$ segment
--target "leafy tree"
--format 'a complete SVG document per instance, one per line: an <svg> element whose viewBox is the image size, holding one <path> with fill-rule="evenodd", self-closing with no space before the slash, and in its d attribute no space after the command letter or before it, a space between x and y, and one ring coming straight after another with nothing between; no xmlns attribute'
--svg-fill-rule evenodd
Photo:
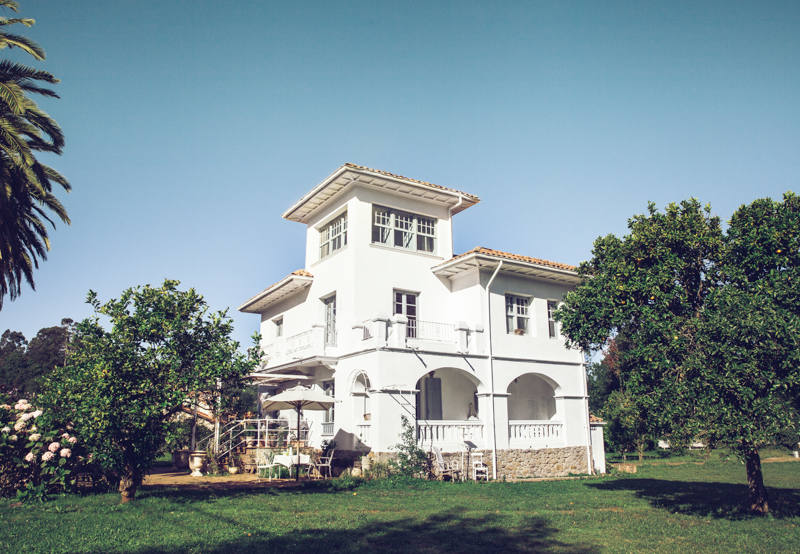
<svg viewBox="0 0 800 554"><path fill-rule="evenodd" d="M35 153L40 152L61 154L64 144L64 137L58 124L29 97L30 93L57 98L56 93L42 84L53 84L59 82L52 74L3 59L0 63L0 182L2 186L0 192L0 309L7 293L12 300L20 294L23 279L34 289L33 270L38 267L39 259L45 260L50 245L46 224L55 225L51 215L69 224L67 212L53 193L54 183L69 192L70 186L67 180L55 170L37 160ZM34 19L0 17L0 48L19 48L38 60L44 60L45 54L41 47L29 39L7 32L6 28L12 25L32 26ZM0 6L17 12L18 4L13 0L0 0Z"/></svg>
<svg viewBox="0 0 800 554"><path fill-rule="evenodd" d="M64 365L69 338L72 330L73 322L69 317L61 320L61 326L54 326L40 329L35 337L28 342L22 334L16 331L6 330L0 340L0 383L10 389L14 389L24 394L35 393L39 391L42 378L48 374L56 367Z"/></svg>
<svg viewBox="0 0 800 554"><path fill-rule="evenodd" d="M238 351L239 344L231 339L232 321L224 312L210 313L204 299L192 289L179 291L179 281L165 280L161 287L155 288L148 285L125 290L119 298L102 304L91 290L86 301L94 308L95 315L77 324L66 366L56 370L47 383L42 402L65 422L70 422L106 469L120 478L119 488L123 503L133 499L147 469L151 467L170 427L170 421L184 404L204 395L212 398L220 382L232 386L253 370L259 362L259 352L255 346L245 355ZM110 330L106 330L100 323L100 315L110 319Z"/></svg>
<svg viewBox="0 0 800 554"><path fill-rule="evenodd" d="M620 388L618 361L617 343L616 339L610 339L607 350L601 362L591 364L587 370L587 379L589 395L589 402L590 410L596 414L600 414L604 407L610 394Z"/></svg>
<svg viewBox="0 0 800 554"><path fill-rule="evenodd" d="M651 433L681 444L697 438L733 447L746 463L751 510L764 513L768 508L757 449L774 441L778 432L797 424L796 399L800 390L800 327L798 323L798 251L800 247L800 207L796 196L788 192L782 203L763 199L738 209L726 234L717 219L694 199L671 205L662 214L650 203L648 215L635 215L628 223L630 233L622 238L610 235L596 239L592 258L578 269L587 280L567 297L559 314L568 343L588 350L602 348L614 335L624 335L628 344L619 353L622 387Z"/></svg>

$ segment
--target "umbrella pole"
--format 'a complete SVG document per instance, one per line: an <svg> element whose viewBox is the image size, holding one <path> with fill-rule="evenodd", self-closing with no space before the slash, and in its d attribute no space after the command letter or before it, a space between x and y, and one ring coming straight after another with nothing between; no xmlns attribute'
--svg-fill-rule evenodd
<svg viewBox="0 0 800 554"><path fill-rule="evenodd" d="M297 454L296 477L296 481L299 481L300 453L300 418L301 408L298 402L297 409Z"/></svg>

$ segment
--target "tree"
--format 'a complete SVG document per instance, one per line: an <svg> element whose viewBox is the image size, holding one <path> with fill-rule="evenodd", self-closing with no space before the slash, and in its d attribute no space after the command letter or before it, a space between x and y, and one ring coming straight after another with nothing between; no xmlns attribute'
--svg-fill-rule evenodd
<svg viewBox="0 0 800 554"><path fill-rule="evenodd" d="M56 226L50 214L69 224L67 212L53 193L54 183L69 192L70 186L67 180L55 170L37 160L34 153L41 152L61 154L64 144L64 137L58 124L25 94L30 93L57 98L56 93L40 83L53 84L59 82L52 74L3 59L0 63L0 182L2 186L0 193L0 309L7 293L13 301L20 293L23 279L34 289L33 270L38 267L39 259L45 260L50 244L46 225ZM5 27L20 24L29 27L35 23L33 19L0 17L0 48L19 48L38 60L43 60L45 55L41 47L27 38L6 32ZM11 0L0 0L0 6L17 12L18 4Z"/></svg>
<svg viewBox="0 0 800 554"><path fill-rule="evenodd" d="M69 338L73 327L73 321L68 318L63 318L60 326L45 327L39 330L34 338L29 343L22 334L16 331L6 330L0 339L0 384L10 389L14 389L23 394L38 393L42 378L51 372L55 367L64 365Z"/></svg>
<svg viewBox="0 0 800 554"><path fill-rule="evenodd" d="M77 324L66 366L56 370L48 380L42 400L62 421L71 423L106 470L120 478L119 488L123 503L133 499L147 469L152 465L170 427L169 422L185 403L203 396L214 397L219 383L241 388L243 378L259 364L260 354L255 346L246 355L239 352L239 344L231 339L232 321L224 312L210 313L204 299L192 289L179 291L179 281L165 280L162 286L157 288L146 285L125 290L119 298L102 304L91 290L86 301L94 308L95 315ZM100 323L100 315L110 319L110 330L106 330Z"/></svg>
<svg viewBox="0 0 800 554"><path fill-rule="evenodd" d="M648 214L635 216L628 223L630 233L621 239L611 235L595 240L592 260L580 265L579 272L587 279L567 296L559 315L568 344L586 349L599 349L617 334L626 336L627 346L619 351L620 376L624 389L654 436L664 436L681 444L697 438L732 447L747 465L751 510L762 513L768 510L757 449L775 440L777 432L797 423L796 410L791 403L800 392L798 315L798 256L800 225L797 197L787 193L782 204L763 199L738 209L726 234L717 219L694 199L671 205L662 214L650 203Z"/></svg>

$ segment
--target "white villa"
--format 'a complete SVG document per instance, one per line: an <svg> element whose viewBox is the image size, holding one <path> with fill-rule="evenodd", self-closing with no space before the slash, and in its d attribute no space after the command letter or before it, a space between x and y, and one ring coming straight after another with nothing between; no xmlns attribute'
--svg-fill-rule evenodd
<svg viewBox="0 0 800 554"><path fill-rule="evenodd" d="M453 189L348 163L339 168L283 213L283 218L306 225L305 265L243 303L238 310L258 315L266 360L259 374L265 396L299 384L319 387L335 399L335 407L327 412L304 412L312 445L345 437L381 456L398 443L403 414L416 426L418 442L424 449L439 446L445 452L462 452L468 447L480 450L493 478L511 478L605 471L602 427L590 422L583 353L566 348L552 315L563 295L580 281L574 266L479 247L457 256L453 254L452 217L480 202L476 196Z"/></svg>

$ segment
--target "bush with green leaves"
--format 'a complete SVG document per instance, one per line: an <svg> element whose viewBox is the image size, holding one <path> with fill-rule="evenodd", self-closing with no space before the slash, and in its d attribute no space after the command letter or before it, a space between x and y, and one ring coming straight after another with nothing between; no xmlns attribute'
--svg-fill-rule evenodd
<svg viewBox="0 0 800 554"><path fill-rule="evenodd" d="M77 473L88 470L88 461L85 447L71 429L56 426L48 415L36 408L26 398L16 399L8 395L2 395L0 401L0 496L8 497L16 495L21 499L44 499L50 494L75 490Z"/></svg>
<svg viewBox="0 0 800 554"><path fill-rule="evenodd" d="M416 430L405 415L401 415L401 424L402 430L400 436L400 442L392 447L397 451L397 457L390 462L391 466L401 475L409 477L427 477L430 472L430 462L427 453L418 446L416 438Z"/></svg>

